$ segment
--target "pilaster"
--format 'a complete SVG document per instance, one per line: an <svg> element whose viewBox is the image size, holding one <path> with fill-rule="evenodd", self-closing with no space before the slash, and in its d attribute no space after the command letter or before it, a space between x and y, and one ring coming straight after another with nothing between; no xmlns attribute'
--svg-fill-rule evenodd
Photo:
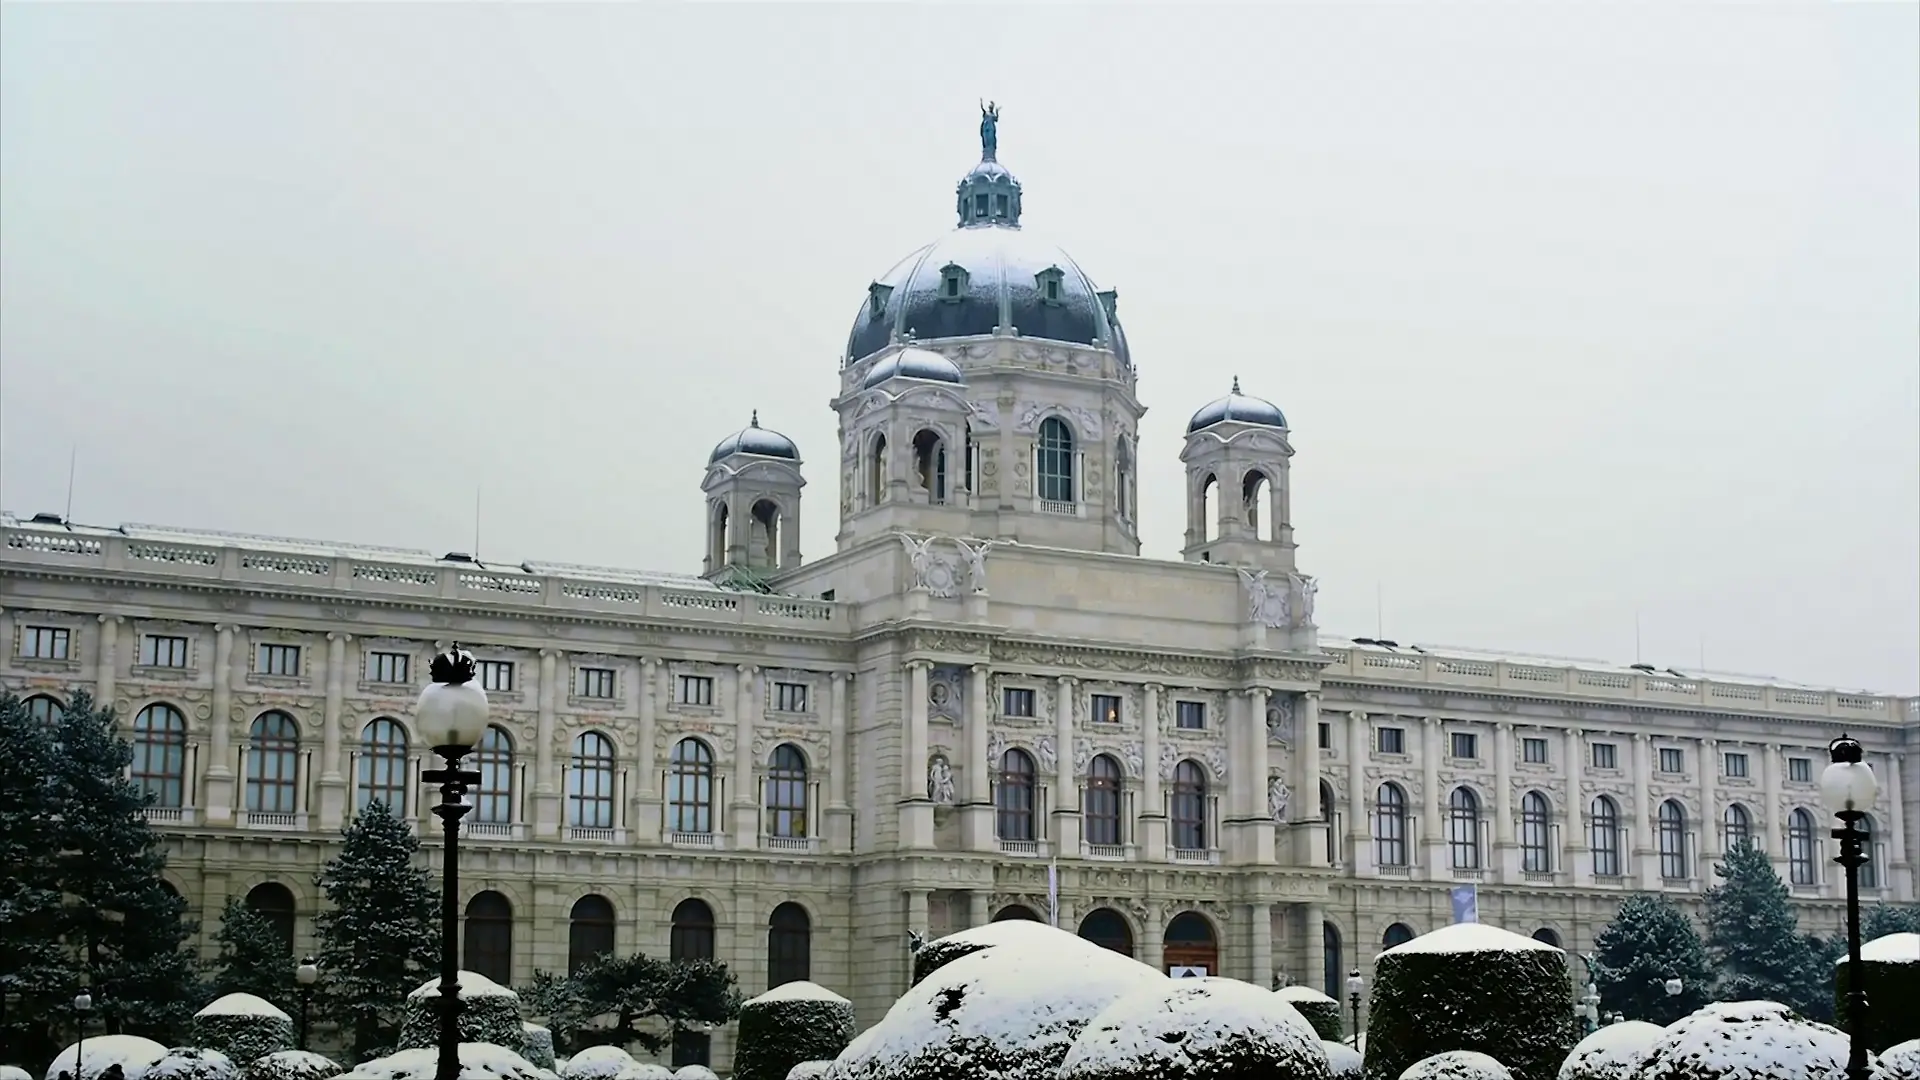
<svg viewBox="0 0 1920 1080"><path fill-rule="evenodd" d="M1319 730L1321 695L1317 692L1307 692L1301 696L1295 736L1295 753L1300 764L1298 771L1300 787L1294 797L1293 819L1303 825L1295 842L1295 857L1303 866L1328 867L1331 857L1328 838L1334 824L1329 820L1323 821L1321 794L1322 766L1318 735ZM1259 716L1264 717L1265 708L1264 699L1256 698L1254 703Z"/></svg>
<svg viewBox="0 0 1920 1080"><path fill-rule="evenodd" d="M654 844L660 842L663 817L660 786L660 767L655 755L661 665L654 657L643 657L640 662L638 746L636 757L637 789L634 799L635 809L631 823L635 839L642 844Z"/></svg>
<svg viewBox="0 0 1920 1080"><path fill-rule="evenodd" d="M848 741L848 675L837 670L830 675L829 747L829 763L826 842L829 851L836 854L848 854L852 848L853 812L847 803L847 789L850 760Z"/></svg>
<svg viewBox="0 0 1920 1080"><path fill-rule="evenodd" d="M1652 769L1650 735L1639 731L1633 737L1633 806L1629 813L1630 830L1633 865L1644 891L1656 891L1660 886L1659 869L1651 835L1652 814L1650 776Z"/></svg>
<svg viewBox="0 0 1920 1080"><path fill-rule="evenodd" d="M1701 813L1699 825L1699 851L1701 865L1688 868L1692 876L1707 880L1711 872L1710 867L1721 860L1721 817L1717 802L1715 777L1721 763L1717 740L1708 737L1701 740L1697 763L1701 795Z"/></svg>
<svg viewBox="0 0 1920 1080"><path fill-rule="evenodd" d="M1071 677L1062 676L1056 682L1055 725L1056 758L1052 797L1052 850L1059 855L1076 858L1080 853L1082 838L1080 824L1079 791L1075 771L1075 749L1076 680Z"/></svg>
<svg viewBox="0 0 1920 1080"><path fill-rule="evenodd" d="M212 674L212 698L209 734L209 760L206 772L206 812L208 825L230 824L233 820L235 779L230 742L232 722L232 699L231 670L235 625L221 624L216 627L215 659Z"/></svg>
<svg viewBox="0 0 1920 1080"><path fill-rule="evenodd" d="M540 669L533 791L533 832L538 839L553 840L560 836L561 808L554 757L554 745L556 734L556 714L560 695L559 670L563 655L559 650L545 649L540 652Z"/></svg>
<svg viewBox="0 0 1920 1080"><path fill-rule="evenodd" d="M1450 878L1443 809L1447 794L1440 789L1439 764L1443 752L1441 726L1438 717L1428 716L1423 719L1423 796L1421 802L1421 841L1426 850L1425 862L1430 880L1446 880Z"/></svg>
<svg viewBox="0 0 1920 1080"><path fill-rule="evenodd" d="M1494 809L1494 865L1502 882L1511 884L1520 881L1520 863L1515 834L1515 817L1512 792L1514 748L1513 724L1502 721L1496 725L1494 754L1496 770Z"/></svg>
<svg viewBox="0 0 1920 1080"><path fill-rule="evenodd" d="M344 733L344 699L347 661L346 648L352 636L341 632L328 632L324 672L324 703L322 733L321 773L318 785L319 792L318 825L323 832L332 833L340 829L345 821L347 802L347 786L346 767L343 755Z"/></svg>
<svg viewBox="0 0 1920 1080"><path fill-rule="evenodd" d="M1318 904L1300 905L1304 925L1301 930L1304 947L1304 970L1300 983L1325 991L1325 910L1323 906Z"/></svg>
<svg viewBox="0 0 1920 1080"><path fill-rule="evenodd" d="M929 677L931 662L916 659L906 662L906 678L903 753L900 765L900 838L902 847L918 850L934 848L934 808L927 789Z"/></svg>
<svg viewBox="0 0 1920 1080"><path fill-rule="evenodd" d="M1368 714L1355 710L1347 715L1348 771L1348 856L1353 876L1364 877L1373 874L1373 846L1371 842L1370 818L1371 784L1365 773L1370 750Z"/></svg>
<svg viewBox="0 0 1920 1080"><path fill-rule="evenodd" d="M1274 969L1272 954L1272 911L1270 903L1257 902L1245 905L1248 945L1244 980L1266 989L1271 986Z"/></svg>
<svg viewBox="0 0 1920 1080"><path fill-rule="evenodd" d="M1584 731L1570 728L1566 733L1565 749L1567 784L1567 803L1565 813L1563 868L1571 870L1574 884L1589 888L1592 884L1592 862L1588 856L1588 805L1582 788L1583 772L1586 762Z"/></svg>
<svg viewBox="0 0 1920 1080"><path fill-rule="evenodd" d="M756 850L759 846L759 822L760 806L756 782L759 765L754 746L756 718L761 700L758 691L759 669L752 665L739 665L735 673L735 747L731 788L733 827L733 843L736 850Z"/></svg>
<svg viewBox="0 0 1920 1080"><path fill-rule="evenodd" d="M997 850L991 777L995 763L989 761L989 667L975 664L970 670L966 702L965 733L964 740L966 759L961 775L967 788L960 807L962 845L970 851L991 852Z"/></svg>
<svg viewBox="0 0 1920 1080"><path fill-rule="evenodd" d="M110 706L114 699L118 663L117 650L118 631L124 619L121 615L103 614L97 617L100 626L97 655L95 700L103 706Z"/></svg>
<svg viewBox="0 0 1920 1080"><path fill-rule="evenodd" d="M1143 770L1138 830L1139 844L1145 861L1152 866L1167 861L1167 821L1159 761L1161 728L1160 700L1165 688L1159 684L1148 684L1144 690L1143 743Z"/></svg>

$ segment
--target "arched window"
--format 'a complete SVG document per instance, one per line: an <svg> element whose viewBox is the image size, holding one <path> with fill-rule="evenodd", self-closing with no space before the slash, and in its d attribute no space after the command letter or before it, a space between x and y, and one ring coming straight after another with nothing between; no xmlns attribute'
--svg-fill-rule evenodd
<svg viewBox="0 0 1920 1080"><path fill-rule="evenodd" d="M1384 933L1382 939L1383 948L1392 948L1413 940L1416 936L1413 930L1405 924L1396 922L1388 927Z"/></svg>
<svg viewBox="0 0 1920 1080"><path fill-rule="evenodd" d="M716 501L713 505L713 509L709 540L710 546L710 566L715 570L727 565L730 557L728 532L730 514L725 502Z"/></svg>
<svg viewBox="0 0 1920 1080"><path fill-rule="evenodd" d="M1449 799L1449 841L1452 868L1476 870L1482 867L1480 835L1480 802L1476 794L1466 786L1455 788Z"/></svg>
<svg viewBox="0 0 1920 1080"><path fill-rule="evenodd" d="M1075 481L1075 439L1067 424L1058 417L1048 417L1039 424L1036 463L1037 490L1042 501L1063 504L1071 504L1077 501Z"/></svg>
<svg viewBox="0 0 1920 1080"><path fill-rule="evenodd" d="M1242 498L1246 535L1250 539L1271 541L1274 537L1273 488L1266 475L1258 470L1250 470L1244 475Z"/></svg>
<svg viewBox="0 0 1920 1080"><path fill-rule="evenodd" d="M1215 475L1209 473L1201 482L1197 508L1200 514L1198 537L1202 542L1210 542L1220 537L1220 513L1219 484Z"/></svg>
<svg viewBox="0 0 1920 1080"><path fill-rule="evenodd" d="M869 506L876 506L885 501L888 491L888 444L885 434L877 434L873 440L871 455L868 465L868 475L867 492Z"/></svg>
<svg viewBox="0 0 1920 1080"><path fill-rule="evenodd" d="M1163 935L1163 957L1168 973L1181 969L1182 977L1195 974L1209 976L1218 973L1218 942L1211 923L1203 916L1192 910L1177 915L1168 925Z"/></svg>
<svg viewBox="0 0 1920 1080"><path fill-rule="evenodd" d="M576 901L570 912L568 944L569 948L568 973L576 973L598 957L611 955L615 947L615 910L610 900L601 895L589 894Z"/></svg>
<svg viewBox="0 0 1920 1080"><path fill-rule="evenodd" d="M770 499L762 499L755 502L751 509L751 526L747 557L749 567L776 568L779 564L783 525L779 505Z"/></svg>
<svg viewBox="0 0 1920 1080"><path fill-rule="evenodd" d="M1723 814L1723 845L1726 850L1731 851L1752 842L1752 833L1751 818L1747 810L1740 803L1729 804Z"/></svg>
<svg viewBox="0 0 1920 1080"><path fill-rule="evenodd" d="M513 819L513 745L511 736L499 726L489 726L478 745L474 766L482 778L473 795L476 822L490 824L510 824Z"/></svg>
<svg viewBox="0 0 1920 1080"><path fill-rule="evenodd" d="M1532 873L1546 873L1552 871L1551 834L1551 811L1546 797L1538 791L1530 791L1522 798L1521 829L1521 841L1523 870Z"/></svg>
<svg viewBox="0 0 1920 1080"><path fill-rule="evenodd" d="M185 771L186 726L183 715L171 705L155 704L142 709L136 716L133 728L131 778L150 797L151 805L157 808L175 809L183 806Z"/></svg>
<svg viewBox="0 0 1920 1080"><path fill-rule="evenodd" d="M1604 877L1617 877L1622 875L1620 820L1618 807L1610 796L1600 795L1591 802L1591 845L1594 875Z"/></svg>
<svg viewBox="0 0 1920 1080"><path fill-rule="evenodd" d="M1087 778L1083 824L1085 840L1089 844L1114 846L1122 843L1121 820L1121 768L1113 758L1101 753L1090 760Z"/></svg>
<svg viewBox="0 0 1920 1080"><path fill-rule="evenodd" d="M1408 865L1408 808L1406 795L1398 785L1388 781L1377 789L1374 829L1377 865L1389 867L1403 867Z"/></svg>
<svg viewBox="0 0 1920 1080"><path fill-rule="evenodd" d="M1036 781L1034 761L1025 751L1015 748L1003 753L995 794L997 836L1003 840L1029 842L1035 840L1035 809Z"/></svg>
<svg viewBox="0 0 1920 1080"><path fill-rule="evenodd" d="M1176 766L1172 796L1173 843L1176 849L1194 851L1205 850L1209 841L1206 816L1208 787L1205 774L1200 765L1190 760L1181 762Z"/></svg>
<svg viewBox="0 0 1920 1080"><path fill-rule="evenodd" d="M409 788L408 774L408 737L403 727L394 719L380 716L363 727L359 760L356 806L363 810L375 801L384 802L396 815L404 817L407 813Z"/></svg>
<svg viewBox="0 0 1920 1080"><path fill-rule="evenodd" d="M1134 941L1131 929L1124 918L1110 908L1101 907L1090 911L1081 921L1078 931L1078 936L1101 947L1130 957L1134 956Z"/></svg>
<svg viewBox="0 0 1920 1080"><path fill-rule="evenodd" d="M765 783L765 807L768 836L798 839L808 837L808 767L805 757L796 746L784 743L774 749Z"/></svg>
<svg viewBox="0 0 1920 1080"><path fill-rule="evenodd" d="M675 963L694 960L712 960L715 956L715 918L709 905L699 899L686 899L673 910L670 940L670 960Z"/></svg>
<svg viewBox="0 0 1920 1080"><path fill-rule="evenodd" d="M1669 880L1682 880L1689 876L1686 842L1686 813L1676 800L1665 800L1657 811L1657 840L1662 878Z"/></svg>
<svg viewBox="0 0 1920 1080"><path fill-rule="evenodd" d="M924 491L930 503L937 505L945 503L947 494L947 453L944 441L938 432L928 429L922 429L913 437L914 477L916 486Z"/></svg>
<svg viewBox="0 0 1920 1080"><path fill-rule="evenodd" d="M1789 818L1787 842L1790 880L1793 885L1815 885L1818 879L1816 855L1815 824L1813 816L1804 808L1794 809Z"/></svg>
<svg viewBox="0 0 1920 1080"><path fill-rule="evenodd" d="M804 908L788 901L776 907L769 920L768 939L768 989L792 982L810 979L810 918Z"/></svg>
<svg viewBox="0 0 1920 1080"><path fill-rule="evenodd" d="M581 828L609 829L614 826L614 779L615 763L614 750L610 740L601 732L587 731L576 737L567 774L568 821L571 826Z"/></svg>
<svg viewBox="0 0 1920 1080"><path fill-rule="evenodd" d="M1131 520L1132 513L1130 488L1133 465L1131 450L1126 436L1122 434L1116 438L1115 449L1115 474L1114 505L1117 516L1123 520Z"/></svg>
<svg viewBox="0 0 1920 1080"><path fill-rule="evenodd" d="M287 955L291 956L294 947L296 914L294 897L285 886L274 882L266 882L254 886L246 895L245 904L248 908L265 919L273 928Z"/></svg>
<svg viewBox="0 0 1920 1080"><path fill-rule="evenodd" d="M1859 867L1858 876L1859 887L1869 889L1879 889L1876 855L1873 844L1874 825L1871 817L1863 817L1858 822L1858 830L1864 834L1863 843L1863 851L1868 860Z"/></svg>
<svg viewBox="0 0 1920 1080"><path fill-rule="evenodd" d="M467 903L466 912L463 967L504 986L512 983L513 912L511 902L503 895L494 891L486 891L477 894Z"/></svg>
<svg viewBox="0 0 1920 1080"><path fill-rule="evenodd" d="M1557 948L1562 947L1562 941L1558 933L1551 929L1542 927L1536 930L1531 936L1535 940Z"/></svg>
<svg viewBox="0 0 1920 1080"><path fill-rule="evenodd" d="M252 814L292 814L296 812L297 800L299 738L297 725L291 716L278 710L261 714L251 725L248 748L245 784L246 810Z"/></svg>
<svg viewBox="0 0 1920 1080"><path fill-rule="evenodd" d="M714 792L714 763L712 753L704 743L694 738L684 738L676 744L671 754L669 776L669 828L673 833L708 834L713 831Z"/></svg>
<svg viewBox="0 0 1920 1080"><path fill-rule="evenodd" d="M50 729L56 726L64 716L64 708L56 699L43 695L36 695L25 700L23 704L29 718L40 725Z"/></svg>
<svg viewBox="0 0 1920 1080"><path fill-rule="evenodd" d="M1334 862L1339 860L1339 847L1336 830L1336 809L1337 801L1332 784L1323 779L1319 785L1319 818L1324 835L1328 861ZM1317 732L1313 737L1317 739Z"/></svg>
<svg viewBox="0 0 1920 1080"><path fill-rule="evenodd" d="M1343 976L1342 938L1337 928L1330 922L1323 922L1323 992L1336 1001L1343 1000L1344 981Z"/></svg>
<svg viewBox="0 0 1920 1080"><path fill-rule="evenodd" d="M991 921L995 922L1012 921L1024 921L1039 922L1043 921L1038 914L1031 909L1023 905L1010 905L1003 908L993 916Z"/></svg>

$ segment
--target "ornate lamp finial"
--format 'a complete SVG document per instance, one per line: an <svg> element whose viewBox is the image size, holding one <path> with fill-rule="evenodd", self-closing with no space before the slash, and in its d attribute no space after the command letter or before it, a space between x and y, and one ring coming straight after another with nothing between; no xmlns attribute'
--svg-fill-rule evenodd
<svg viewBox="0 0 1920 1080"><path fill-rule="evenodd" d="M1236 373L1232 380L1231 393L1234 395L1239 395L1242 393L1239 379Z"/></svg>
<svg viewBox="0 0 1920 1080"><path fill-rule="evenodd" d="M446 651L436 656L430 665L431 679L436 684L463 685L472 681L476 674L476 662L472 655L462 650L456 641Z"/></svg>
<svg viewBox="0 0 1920 1080"><path fill-rule="evenodd" d="M1830 762L1848 765L1859 764L1864 760L1864 747L1848 734L1844 734L1831 742L1829 746Z"/></svg>

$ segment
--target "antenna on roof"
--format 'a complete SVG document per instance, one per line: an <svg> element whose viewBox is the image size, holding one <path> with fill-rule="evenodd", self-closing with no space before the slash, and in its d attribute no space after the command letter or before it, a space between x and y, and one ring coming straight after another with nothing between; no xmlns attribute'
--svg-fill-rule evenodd
<svg viewBox="0 0 1920 1080"><path fill-rule="evenodd" d="M69 473L67 485L65 510L63 518L63 524L70 524L72 519L73 496L77 463L77 443L70 449L70 460Z"/></svg>

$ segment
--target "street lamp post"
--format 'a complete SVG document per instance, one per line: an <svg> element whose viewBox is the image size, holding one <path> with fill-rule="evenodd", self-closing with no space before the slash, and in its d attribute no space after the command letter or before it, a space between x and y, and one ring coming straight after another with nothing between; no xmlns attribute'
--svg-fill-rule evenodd
<svg viewBox="0 0 1920 1080"><path fill-rule="evenodd" d="M1847 1072L1848 1080L1868 1080L1867 1046L1863 1037L1868 1003L1865 987L1865 971L1861 959L1859 871L1868 858L1863 845L1868 835L1858 827L1877 796L1877 781L1870 766L1864 764L1864 749L1858 741L1845 734L1829 743L1830 763L1819 778L1823 801L1842 825L1830 834L1840 841L1840 854L1833 860L1843 866L1846 874L1848 957L1847 1026L1850 1044Z"/></svg>
<svg viewBox="0 0 1920 1080"><path fill-rule="evenodd" d="M89 988L83 988L73 999L72 1004L76 1017L77 1036L76 1045L75 1080L84 1080L83 1056L84 1052L84 1040L87 1018L93 1006L93 999Z"/></svg>
<svg viewBox="0 0 1920 1080"><path fill-rule="evenodd" d="M476 661L456 644L431 662L432 683L423 690L416 708L415 725L422 738L446 763L444 768L423 772L422 782L440 786L441 802L433 807L434 814L443 820L444 836L441 914L441 970L439 987L440 1026L435 1080L459 1080L458 895L458 837L460 818L469 810L463 800L469 787L481 783L479 772L460 769L460 762L483 736L489 715L485 692L475 683Z"/></svg>
<svg viewBox="0 0 1920 1080"><path fill-rule="evenodd" d="M1357 1051L1359 1047L1360 1027L1360 1013L1364 980L1358 968L1351 970L1345 984L1352 1014L1354 1046Z"/></svg>
<svg viewBox="0 0 1920 1080"><path fill-rule="evenodd" d="M319 970L313 957L307 956L296 969L295 975L299 990L298 1048L303 1051L308 1049L308 1036L310 1001L314 987L319 977Z"/></svg>

